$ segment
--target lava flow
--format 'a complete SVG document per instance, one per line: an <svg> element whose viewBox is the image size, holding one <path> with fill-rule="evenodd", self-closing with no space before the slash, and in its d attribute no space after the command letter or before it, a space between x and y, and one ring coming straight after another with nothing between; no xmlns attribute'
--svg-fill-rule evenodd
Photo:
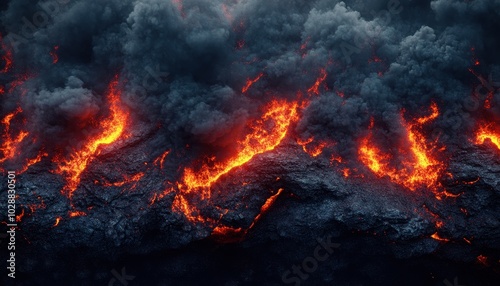
<svg viewBox="0 0 500 286"><path fill-rule="evenodd" d="M268 198L261 208L259 213L255 216L252 222L249 227L245 229L241 228L235 228L227 226L216 226L212 232L212 236L218 239L228 242L234 241L238 241L248 233L255 225L261 218L270 208L281 194L283 191L283 189L279 189L275 194Z"/></svg>
<svg viewBox="0 0 500 286"><path fill-rule="evenodd" d="M493 125L484 125L479 128L479 130L476 135L475 144L479 145L483 144L488 140L500 150L500 131L496 130L491 126Z"/></svg>
<svg viewBox="0 0 500 286"><path fill-rule="evenodd" d="M316 95L319 95L319 89L321 85L322 84L323 84L326 79L328 74L327 75L326 68L325 70L324 68L320 70L320 75L317 79L313 86L311 86L308 90L309 93L312 93Z"/></svg>
<svg viewBox="0 0 500 286"><path fill-rule="evenodd" d="M12 136L10 130L12 120L19 114L23 112L21 108L17 108L14 112L10 113L3 118L1 122L4 127L4 130L2 136L2 143L0 146L0 152L2 156L0 158L0 164L15 157L21 144L29 134L29 132L21 130L17 135Z"/></svg>
<svg viewBox="0 0 500 286"><path fill-rule="evenodd" d="M197 212L197 208L189 203L187 196L194 194L203 200L208 200L211 196L211 186L220 179L223 175L227 174L232 170L245 164L251 160L254 156L273 150L282 142L286 135L290 125L294 122L298 121L298 102L293 102L279 101L273 100L266 108L262 118L248 124L251 131L243 140L237 142L236 155L223 162L212 162L203 164L198 170L186 168L181 182L177 183L179 191L174 201L173 208L182 211L190 221L206 221L202 218L192 214ZM272 126L269 130L268 126Z"/></svg>
<svg viewBox="0 0 500 286"><path fill-rule="evenodd" d="M400 169L392 167L390 163L393 157L389 154L385 153L373 144L373 135L371 134L361 140L361 144L358 152L360 161L379 177L387 176L395 183L402 185L411 190L415 190L419 187L424 186L435 190L439 184L438 179L444 169L444 164L434 157L436 147L434 142L428 143L422 132L423 125L428 123L437 118L439 114L438 106L434 102L431 106L431 115L418 118L408 123L403 120L403 125L406 130L406 141L408 145L407 150L409 154L399 163L403 166Z"/></svg>
<svg viewBox="0 0 500 286"><path fill-rule="evenodd" d="M100 154L99 147L102 145L108 145L116 141L123 134L127 119L127 114L120 106L120 100L121 92L118 88L118 78L116 77L109 86L109 90L107 96L110 107L110 116L101 121L100 125L101 129L99 133L90 139L88 141L81 149L71 154L69 159L58 161L59 165L57 173L64 175L66 177L67 183L63 190L70 198L80 183L81 175L89 163L96 156Z"/></svg>
<svg viewBox="0 0 500 286"><path fill-rule="evenodd" d="M252 85L259 81L263 76L265 74L261 73L255 78L253 79L247 79L246 84L242 89L242 93L246 93Z"/></svg>
<svg viewBox="0 0 500 286"><path fill-rule="evenodd" d="M323 151L329 144L325 142L316 142L314 141L314 137L311 137L306 140L302 140L299 138L297 139L297 143L301 146L304 151L312 157L316 157L320 155Z"/></svg>

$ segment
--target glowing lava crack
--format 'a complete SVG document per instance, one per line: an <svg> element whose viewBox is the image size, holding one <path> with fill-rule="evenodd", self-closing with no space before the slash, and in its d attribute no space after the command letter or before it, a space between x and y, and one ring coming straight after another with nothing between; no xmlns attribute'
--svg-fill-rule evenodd
<svg viewBox="0 0 500 286"><path fill-rule="evenodd" d="M66 194L70 197L77 188L80 182L82 173L86 169L89 162L93 160L94 157L100 154L99 146L108 145L116 141L122 134L126 125L127 119L127 113L124 112L120 106L120 101L121 91L117 88L118 84L118 78L115 78L109 86L107 97L109 104L110 113L108 117L101 121L100 126L100 132L88 140L80 150L78 150L71 154L69 158L58 162L59 166L56 172L63 175L66 177L67 183L62 192Z"/></svg>
<svg viewBox="0 0 500 286"><path fill-rule="evenodd" d="M405 155L405 162L400 162L403 168L395 168L390 165L392 159L391 155L385 153L373 144L373 134L370 133L368 136L362 139L358 152L360 161L372 171L376 176L381 177L388 176L390 180L407 188L413 191L423 186L436 190L439 184L438 180L444 169L445 165L434 156L437 148L434 142L428 142L422 133L422 126L430 122L438 117L439 111L436 104L431 104L431 114L427 116L418 118L408 123L402 120L406 131L407 153L410 155Z"/></svg>
<svg viewBox="0 0 500 286"><path fill-rule="evenodd" d="M284 139L291 124L298 121L298 102L275 101L266 106L262 118L249 123L248 126L251 131L241 140L236 143L236 154L229 159L222 162L216 162L214 158L210 165L206 163L195 170L191 168L185 168L183 177L177 185L178 191L173 203L173 209L182 212L189 221L194 222L210 222L211 218L205 218L199 215L199 211L195 204L190 201L193 199L206 201L210 200L212 185L217 182L220 178L234 169L243 165L250 161L254 156L274 150Z"/></svg>

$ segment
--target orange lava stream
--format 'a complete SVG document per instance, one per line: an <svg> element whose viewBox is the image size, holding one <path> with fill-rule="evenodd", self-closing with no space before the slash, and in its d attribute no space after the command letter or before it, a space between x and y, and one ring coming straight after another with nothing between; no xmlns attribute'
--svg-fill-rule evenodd
<svg viewBox="0 0 500 286"><path fill-rule="evenodd" d="M479 145L483 144L488 140L492 142L500 151L500 132L496 130L490 125L484 125L480 127L478 132L476 133L476 137L475 144Z"/></svg>
<svg viewBox="0 0 500 286"><path fill-rule="evenodd" d="M27 171L31 166L36 164L40 162L43 158L48 156L48 153L44 152L39 152L37 156L34 158L26 160L28 161L24 164L23 168L17 173L21 174Z"/></svg>
<svg viewBox="0 0 500 286"><path fill-rule="evenodd" d="M12 119L18 114L22 113L22 109L18 108L13 112L7 115L2 119L1 123L4 127L4 132L2 136L2 142L0 146L0 153L3 155L0 158L0 163L4 163L4 162L13 158L18 154L18 149L20 145L29 134L29 132L25 131L20 131L16 136L12 136L10 132L10 127Z"/></svg>
<svg viewBox="0 0 500 286"><path fill-rule="evenodd" d="M237 236L237 238L241 238L249 232L267 211L268 212L272 205L274 204L278 197L285 190L279 189L275 194L268 198L261 208L259 213L255 217L249 227L245 229L241 228L235 228L227 226L218 226L213 229L212 234L214 236L219 236L223 237L232 236Z"/></svg>
<svg viewBox="0 0 500 286"><path fill-rule="evenodd" d="M411 156L407 158L402 163L403 167L400 170L390 166L392 156L383 152L372 143L372 134L362 140L358 152L360 161L379 177L387 176L395 183L402 185L411 190L415 190L422 185L435 190L439 184L438 181L440 175L444 169L444 164L434 157L436 147L434 143L428 143L421 130L423 124L428 123L437 118L440 112L434 103L431 107L431 115L415 119L414 121L409 123L403 122L403 124L406 129L407 137L405 138L409 145L409 152Z"/></svg>
<svg viewBox="0 0 500 286"><path fill-rule="evenodd" d="M313 86L311 86L308 90L309 93L313 93L314 94L319 95L319 88L321 85L326 79L328 74L327 75L326 68L325 70L324 68L320 70L320 75L317 79Z"/></svg>
<svg viewBox="0 0 500 286"><path fill-rule="evenodd" d="M166 158L169 154L171 151L172 150L168 150L166 151L160 156L156 159L155 158L154 164L160 167L160 169L163 169L164 163L164 162Z"/></svg>
<svg viewBox="0 0 500 286"><path fill-rule="evenodd" d="M438 241L444 242L448 242L451 240L449 239L440 237L438 233L437 232L433 234L432 233L431 238L432 238Z"/></svg>
<svg viewBox="0 0 500 286"><path fill-rule="evenodd" d="M246 85L242 88L242 93L246 93L252 85L259 81L262 77L263 77L264 73L260 73L256 78L252 79L247 79Z"/></svg>
<svg viewBox="0 0 500 286"><path fill-rule="evenodd" d="M187 218L191 221L206 221L206 219L193 214L197 212L197 208L190 203L185 195L194 194L203 200L210 199L211 193L211 186L220 179L223 175L227 174L232 170L245 164L251 160L254 156L273 150L279 145L286 136L289 126L294 122L298 121L298 102L275 101L275 100L265 107L265 112L262 118L248 124L251 131L243 140L237 142L237 153L231 158L223 162L211 162L211 164L203 164L200 169L196 171L190 168L186 168L181 182L177 184L179 191L174 200L173 208L184 213Z"/></svg>
<svg viewBox="0 0 500 286"><path fill-rule="evenodd" d="M110 115L100 122L101 132L89 140L88 141L81 150L76 151L70 155L69 159L60 161L57 173L65 175L67 183L63 190L70 198L71 196L78 186L80 182L81 175L89 163L95 156L99 155L100 152L98 148L103 145L108 145L116 141L123 134L127 119L127 114L120 108L120 100L121 92L118 88L118 78L117 78L111 82L107 96L110 107Z"/></svg>
<svg viewBox="0 0 500 286"><path fill-rule="evenodd" d="M297 143L301 146L302 146L303 151L310 155L312 157L316 157L322 154L322 153L324 149L328 144L325 142L314 143L314 137L312 137L306 140L297 139Z"/></svg>
<svg viewBox="0 0 500 286"><path fill-rule="evenodd" d="M135 188L136 185L138 181L139 181L144 177L145 173L140 172L132 176L127 176L125 175L123 180L121 181L110 183L105 183L104 186L106 187L110 187L112 186L117 187L121 187L127 184L132 184L132 187L130 188Z"/></svg>

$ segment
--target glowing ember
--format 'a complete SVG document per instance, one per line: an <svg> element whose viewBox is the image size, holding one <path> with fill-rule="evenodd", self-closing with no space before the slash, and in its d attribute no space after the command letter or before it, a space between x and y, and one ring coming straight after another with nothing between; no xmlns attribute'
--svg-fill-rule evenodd
<svg viewBox="0 0 500 286"><path fill-rule="evenodd" d="M197 208L191 205L185 195L195 194L205 200L210 199L211 186L223 176L235 168L239 167L247 163L255 156L275 149L285 137L290 125L298 120L297 108L298 106L297 102L290 103L285 101L272 101L266 108L262 118L248 124L251 131L243 140L237 142L236 154L229 159L223 162L216 162L214 157L212 162L203 164L199 170L194 170L190 168L186 168L182 180L178 185L179 192L174 199L173 208L184 213L189 220L194 221L198 221L203 220L199 217L192 214L197 213Z"/></svg>
<svg viewBox="0 0 500 286"><path fill-rule="evenodd" d="M317 79L313 86L311 86L308 90L309 93L313 93L314 94L319 95L319 89L321 85L322 84L323 84L327 77L327 75L326 68L325 70L324 68L320 70L320 75Z"/></svg>
<svg viewBox="0 0 500 286"><path fill-rule="evenodd" d="M316 157L323 153L324 148L328 146L329 145L325 142L320 142L318 143L314 142L314 137L312 137L306 140L297 139L297 143L301 146L304 151L312 157Z"/></svg>
<svg viewBox="0 0 500 286"><path fill-rule="evenodd" d="M433 157L436 147L433 143L428 143L422 132L422 125L428 123L433 120L440 114L436 104L431 104L431 115L418 118L409 123L403 121L403 125L406 129L407 137L405 138L408 144L409 152L410 156L403 161L401 170L390 166L392 156L383 152L372 143L372 134L362 140L358 152L360 161L366 166L375 174L380 177L388 176L394 182L404 186L413 191L420 186L425 186L434 190L439 186L438 180L440 175L444 170L444 164Z"/></svg>
<svg viewBox="0 0 500 286"><path fill-rule="evenodd" d="M21 222L23 217L24 217L25 213L24 208L23 209L22 207L21 212L19 215L16 215L16 222Z"/></svg>
<svg viewBox="0 0 500 286"><path fill-rule="evenodd" d="M246 93L252 85L259 81L263 76L265 74L261 73L255 78L253 79L247 79L246 85L242 88L242 93Z"/></svg>
<svg viewBox="0 0 500 286"><path fill-rule="evenodd" d="M59 222L63 219L61 217L57 217L55 222L53 226L51 227L56 227L61 223Z"/></svg>
<svg viewBox="0 0 500 286"><path fill-rule="evenodd" d="M130 184L133 186L130 188L134 189L136 186L138 181L139 181L143 178L145 174L141 172L142 173L138 173L132 176L129 176L125 175L123 180L121 181L110 183L105 183L104 186L107 187L112 187L110 186L117 187L121 187L128 184Z"/></svg>
<svg viewBox="0 0 500 286"><path fill-rule="evenodd" d="M275 202L278 197L283 191L283 189L278 189L277 193L268 198L261 208L259 213L255 217L249 227L245 229L241 228L236 228L225 226L216 226L212 232L212 236L219 237L233 237L237 238L236 240L240 239L250 231L266 212L268 212L270 208Z"/></svg>
<svg viewBox="0 0 500 286"><path fill-rule="evenodd" d="M81 175L89 163L96 156L100 154L99 147L103 145L108 145L116 141L123 134L127 119L127 114L120 108L120 100L121 92L117 89L118 85L118 77L109 85L108 100L110 107L110 116L101 121L100 126L101 128L100 133L89 139L82 149L74 152L68 160L63 160L59 162L59 167L57 172L66 176L67 184L64 188L63 191L70 197L79 185Z"/></svg>
<svg viewBox="0 0 500 286"><path fill-rule="evenodd" d="M168 150L166 151L160 156L156 159L155 159L154 163L155 165L160 167L160 169L163 169L164 163L165 160L168 155L169 155L170 151L171 150Z"/></svg>
<svg viewBox="0 0 500 286"><path fill-rule="evenodd" d="M68 215L68 216L72 218L77 217L84 216L88 215L84 212L80 211L71 211L73 212L69 212Z"/></svg>
<svg viewBox="0 0 500 286"><path fill-rule="evenodd" d="M39 152L37 156L34 158L27 160L23 167L19 172L19 174L21 174L27 171L31 166L41 162L42 158L48 156L48 153L44 152Z"/></svg>
<svg viewBox="0 0 500 286"><path fill-rule="evenodd" d="M492 125L484 125L480 127L478 132L476 133L476 137L475 144L479 145L484 144L488 140L500 150L500 132L494 129Z"/></svg>
<svg viewBox="0 0 500 286"><path fill-rule="evenodd" d="M438 241L444 242L448 242L451 240L444 238L440 237L438 233L437 232L433 234L432 233L431 238L432 238Z"/></svg>

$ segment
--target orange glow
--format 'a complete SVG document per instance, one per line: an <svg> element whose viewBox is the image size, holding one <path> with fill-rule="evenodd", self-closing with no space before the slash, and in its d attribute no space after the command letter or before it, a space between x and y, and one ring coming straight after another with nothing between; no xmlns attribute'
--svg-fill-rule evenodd
<svg viewBox="0 0 500 286"><path fill-rule="evenodd" d="M406 158L401 163L403 168L399 169L390 166L390 162L393 157L383 152L372 143L372 133L361 141L360 147L358 151L360 161L379 177L387 176L395 183L402 185L411 190L416 190L418 187L423 186L436 190L440 174L444 171L444 164L435 158L436 147L434 142L428 143L426 138L422 133L422 125L428 123L438 117L439 111L436 105L432 103L431 108L431 115L419 118L407 123L402 119L406 132L406 141L408 144L408 152L410 156Z"/></svg>
<svg viewBox="0 0 500 286"><path fill-rule="evenodd" d="M16 222L21 222L21 221L25 214L24 208L22 208L21 211L22 212L18 215L16 215Z"/></svg>
<svg viewBox="0 0 500 286"><path fill-rule="evenodd" d="M127 184L132 184L132 189L136 187L137 183L137 182L141 180L145 174L141 172L134 175L130 176L125 175L123 180L121 181L110 183L105 183L104 186L106 187L110 187L112 186L117 187L121 187Z"/></svg>
<svg viewBox="0 0 500 286"><path fill-rule="evenodd" d="M63 219L61 217L57 217L55 222L53 226L51 227L56 227L61 223L59 222Z"/></svg>
<svg viewBox="0 0 500 286"><path fill-rule="evenodd" d="M57 52L58 52L59 46L55 46L51 52L50 53L51 56L53 60L53 64L54 64L58 63L59 59Z"/></svg>
<svg viewBox="0 0 500 286"><path fill-rule="evenodd" d="M122 134L126 125L127 115L120 107L120 100L121 92L118 88L118 78L116 77L110 84L107 97L109 102L110 116L100 121L100 132L96 135L89 139L83 148L71 154L69 159L60 161L57 173L65 175L67 182L67 184L62 191L70 197L78 186L80 182L81 175L96 155L97 157L100 153L99 147L103 145L108 145L116 141Z"/></svg>
<svg viewBox="0 0 500 286"><path fill-rule="evenodd" d="M317 79L313 86L311 86L308 90L309 93L313 93L317 95L319 95L319 88L324 81L325 81L327 77L327 73L325 68L322 68L320 71L320 75Z"/></svg>
<svg viewBox="0 0 500 286"><path fill-rule="evenodd" d="M88 215L84 212L80 211L73 211L68 213L69 217L73 218L76 217L84 216Z"/></svg>
<svg viewBox="0 0 500 286"><path fill-rule="evenodd" d="M227 226L216 226L213 230L211 234L214 236L227 237L236 236L239 238L245 233L245 230L241 228L235 228ZM239 239L234 239L237 241Z"/></svg>
<svg viewBox="0 0 500 286"><path fill-rule="evenodd" d="M241 228L236 228L225 226L216 226L212 232L212 236L219 237L223 237L232 236L237 239L235 241L239 240L251 230L264 214L269 211L270 207L274 204L279 195L283 192L283 189L279 189L275 194L268 198L261 208L259 213L255 217L249 227L245 229Z"/></svg>
<svg viewBox="0 0 500 286"><path fill-rule="evenodd" d="M482 126L481 126L476 134L476 138L475 143L476 145L480 145L484 144L488 140L492 143L500 150L500 133L499 131L494 129L492 125L484 125Z"/></svg>
<svg viewBox="0 0 500 286"><path fill-rule="evenodd" d="M27 171L31 166L41 162L42 158L48 156L48 153L44 152L39 152L36 158L28 159L27 161L19 172L19 174L21 174Z"/></svg>
<svg viewBox="0 0 500 286"><path fill-rule="evenodd" d="M425 124L434 120L439 116L439 110L437 104L434 102L432 102L430 107L431 111L431 114L427 116L421 117L417 119L416 120L417 123L421 125Z"/></svg>
<svg viewBox="0 0 500 286"><path fill-rule="evenodd" d="M186 167L182 186L187 187L188 192L197 188L208 188L222 176L235 168L243 165L249 161L256 155L270 151L277 147L285 137L290 124L298 120L297 109L297 102L291 103L283 101L272 101L267 107L265 112L260 119L250 125L252 132L247 135L244 140L237 142L238 148L237 155L223 163L214 162L212 166L204 164L198 172ZM271 123L275 126L270 130L265 129L266 125Z"/></svg>
<svg viewBox="0 0 500 286"><path fill-rule="evenodd" d="M264 73L260 73L256 78L252 79L247 79L246 84L242 89L242 93L246 93L251 86L257 82L263 77Z"/></svg>
<svg viewBox="0 0 500 286"><path fill-rule="evenodd" d="M160 166L160 169L163 169L164 163L165 160L168 155L169 155L170 151L171 150L168 150L166 151L156 159L155 159L154 163L156 166Z"/></svg>
<svg viewBox="0 0 500 286"><path fill-rule="evenodd" d="M298 103L294 102L278 101L274 100L267 105L263 114L260 119L248 123L248 127L250 131L244 138L236 143L236 153L227 160L217 163L216 158L212 158L210 163L203 163L201 167L197 170L190 168L185 168L182 181L177 184L179 191L174 200L173 209L183 212L190 221L202 221L205 219L193 214L197 213L197 208L188 202L187 195L193 194L203 200L211 199L211 186L220 179L223 175L227 174L234 169L243 165L250 161L256 155L274 150L282 141L286 135L290 125L298 120Z"/></svg>
<svg viewBox="0 0 500 286"><path fill-rule="evenodd" d="M3 118L1 122L4 127L4 131L2 135L2 143L0 146L0 153L3 155L0 158L0 163L2 163L13 158L18 154L18 150L20 145L29 134L27 131L20 131L16 136L12 136L10 132L11 122L14 117L22 112L22 108L17 108L15 111L7 115Z"/></svg>
<svg viewBox="0 0 500 286"><path fill-rule="evenodd" d="M362 162L376 174L382 177L383 176L387 175L391 176L394 172L394 170L389 170L388 165L389 155L384 154L377 148L373 146L370 146L371 136L362 140L361 146L359 149L359 157Z"/></svg>
<svg viewBox="0 0 500 286"><path fill-rule="evenodd" d="M202 216L198 214L198 208L190 203L184 196L183 194L177 194L174 199L172 206L172 209L179 212L183 213L186 218L191 222L204 222L209 221L211 220L205 218Z"/></svg>
<svg viewBox="0 0 500 286"><path fill-rule="evenodd" d="M306 140L297 139L297 143L301 146L304 151L312 157L316 157L323 153L324 148L328 146L329 145L325 142L314 143L314 137L312 137Z"/></svg>
<svg viewBox="0 0 500 286"><path fill-rule="evenodd" d="M440 237L437 232L433 234L432 233L431 238L432 238L438 241L444 242L448 242L450 241L449 239Z"/></svg>
<svg viewBox="0 0 500 286"><path fill-rule="evenodd" d="M259 221L262 215L266 213L275 202L280 194L283 192L283 189L279 189L276 194L275 194L268 198L261 208L259 213L254 219L252 223L248 229L249 229L253 228L255 224Z"/></svg>

